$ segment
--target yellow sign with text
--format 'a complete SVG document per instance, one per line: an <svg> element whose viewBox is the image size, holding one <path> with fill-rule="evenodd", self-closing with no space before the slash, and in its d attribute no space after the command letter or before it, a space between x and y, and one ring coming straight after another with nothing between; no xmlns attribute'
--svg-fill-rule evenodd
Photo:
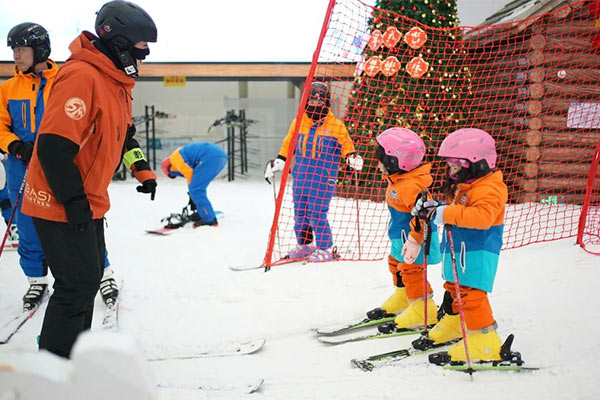
<svg viewBox="0 0 600 400"><path fill-rule="evenodd" d="M186 77L184 76L164 76L163 81L164 86L167 87L182 87L186 86Z"/></svg>

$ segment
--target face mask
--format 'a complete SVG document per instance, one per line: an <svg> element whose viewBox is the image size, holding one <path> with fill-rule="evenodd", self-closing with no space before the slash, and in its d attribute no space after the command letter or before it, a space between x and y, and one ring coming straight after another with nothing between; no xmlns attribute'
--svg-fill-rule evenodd
<svg viewBox="0 0 600 400"><path fill-rule="evenodd" d="M319 121L324 118L327 114L329 110L327 106L323 105L317 106L311 105L307 105L306 108L306 112L310 119L314 121Z"/></svg>
<svg viewBox="0 0 600 400"><path fill-rule="evenodd" d="M150 50L148 48L144 49L140 49L136 47L133 47L131 51L131 53L132 57L138 60L144 60L146 56L148 56L150 52Z"/></svg>

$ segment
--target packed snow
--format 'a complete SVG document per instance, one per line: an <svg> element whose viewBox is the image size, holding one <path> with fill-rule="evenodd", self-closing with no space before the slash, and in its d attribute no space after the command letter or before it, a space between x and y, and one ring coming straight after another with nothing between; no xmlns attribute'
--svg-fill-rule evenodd
<svg viewBox="0 0 600 400"><path fill-rule="evenodd" d="M263 180L215 181L208 190L215 209L225 212L218 227L185 228L167 237L147 235L144 230L159 227L161 218L180 209L187 203L185 180L160 180L155 202L135 191L135 181L113 182L110 188L112 207L107 216L106 240L112 267L123 282L120 315L120 333L134 337L149 358L186 355L264 336L267 345L257 353L245 356L149 362L161 399L235 398L278 399L436 399L444 398L491 399L535 398L540 399L599 399L600 393L597 364L600 357L600 297L595 294L600 277L600 260L574 244L574 238L523 247L502 252L494 291L490 296L501 339L514 332L514 350L520 351L527 365L542 368L534 372L477 372L471 380L468 374L450 371L429 364L425 356L414 357L368 373L351 367L350 360L409 346L414 335L328 347L318 342L312 329L362 319L366 311L379 305L394 290L386 261L360 262L335 262L303 265L299 263L274 267L267 274L261 269L242 272L231 271L230 266L261 265L274 210L273 190ZM0 322L19 310L27 284L14 252L3 252L0 261ZM0 346L0 365L3 353L35 350L45 308L41 309L8 344ZM265 379L260 391L250 395L232 391L210 389L260 380ZM428 268L437 304L441 302L442 291L439 265ZM98 296L94 326L98 331L104 306Z"/></svg>

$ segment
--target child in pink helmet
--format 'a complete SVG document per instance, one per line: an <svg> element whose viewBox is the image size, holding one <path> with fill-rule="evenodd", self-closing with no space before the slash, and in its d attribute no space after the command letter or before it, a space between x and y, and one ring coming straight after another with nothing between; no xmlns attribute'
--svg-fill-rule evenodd
<svg viewBox="0 0 600 400"><path fill-rule="evenodd" d="M496 332L496 323L486 294L492 291L502 240L505 205L508 199L507 190L501 171L494 171L497 157L494 139L485 131L473 128L458 130L445 137L437 154L447 161L447 174L441 189L446 205L433 201L417 202L414 214L431 216L437 224L449 224L454 226L453 235L457 265L457 270L467 332L468 349L472 360L491 361L500 359L501 340ZM443 255L443 277L446 281L444 286L447 291L443 306L446 314L428 334L435 344L443 343L462 337L451 260L446 234L440 244ZM449 348L448 353L452 361L466 361L464 342L460 342Z"/></svg>
<svg viewBox="0 0 600 400"><path fill-rule="evenodd" d="M377 137L378 146L376 152L380 170L387 181L386 200L391 216L388 231L391 242L391 251L388 258L389 268L394 278L395 291L380 307L367 313L370 319L379 319L388 314L398 314L393 322L397 328L414 328L423 326L425 301L428 308L428 325L437 323L437 308L432 298L432 289L427 282L427 299L424 299L423 287L423 258L422 245L424 240L423 229L424 219L417 224L411 213L420 194L432 184L431 163L422 164L426 146L418 134L406 128L395 127L386 130ZM430 253L428 263L440 263L439 244L436 228L430 227L432 233Z"/></svg>

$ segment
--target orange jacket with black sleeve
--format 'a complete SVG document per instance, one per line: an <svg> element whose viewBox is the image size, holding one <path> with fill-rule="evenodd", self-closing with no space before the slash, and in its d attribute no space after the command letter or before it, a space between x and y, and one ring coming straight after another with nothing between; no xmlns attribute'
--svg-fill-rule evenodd
<svg viewBox="0 0 600 400"><path fill-rule="evenodd" d="M423 241L423 225L426 220L420 220L418 231L415 224L416 220L411 214L413 208L418 197L423 190L427 190L433 181L431 174L431 164L427 163L420 166L410 171L394 174L386 177L388 184L386 192L386 200L391 216L388 229L388 233L391 243L391 255L400 262L405 262L401 251L403 246L409 235L413 237L420 245ZM436 229L434 223L431 227L432 236L429 263L435 263L439 262L440 256ZM414 262L416 264L423 264L422 251Z"/></svg>
<svg viewBox="0 0 600 400"><path fill-rule="evenodd" d="M83 32L69 45L72 55L58 73L39 131L29 169L22 209L28 215L53 221L67 222L64 204L87 197L93 219L102 218L110 206L107 188L121 160L123 146L127 137L127 129L131 119L131 90L136 82L115 66L111 60L94 47L92 41L97 38L89 32ZM39 144L47 141L46 134L79 148L74 157L43 151ZM62 183L60 174L74 165L81 175ZM56 159L55 168L48 168L48 160Z"/></svg>
<svg viewBox="0 0 600 400"><path fill-rule="evenodd" d="M0 84L0 149L7 154L9 144L17 140L34 143L37 131L52 87L58 70L56 63L48 59L46 62L49 68L38 73L23 74L15 65L15 75Z"/></svg>

